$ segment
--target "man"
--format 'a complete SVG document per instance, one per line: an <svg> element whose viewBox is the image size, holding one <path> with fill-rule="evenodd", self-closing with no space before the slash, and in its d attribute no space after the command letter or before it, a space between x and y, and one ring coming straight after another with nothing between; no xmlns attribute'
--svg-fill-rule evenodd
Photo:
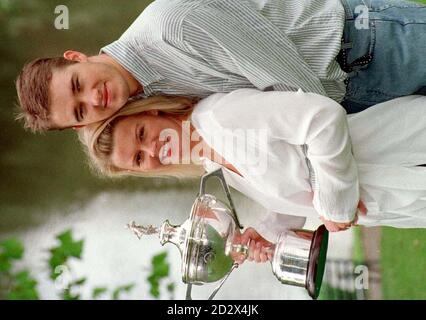
<svg viewBox="0 0 426 320"><path fill-rule="evenodd" d="M371 105L400 96L423 92L426 84L426 6L399 0L241 0L237 1L219 0L212 1L196 0L157 0L148 6L120 38L102 49L99 55L90 57L75 51L64 52L64 58L40 59L26 65L17 80L17 90L25 126L35 131L39 131L85 125L108 117L124 105L128 99L158 94L189 95L203 97L215 92L226 92L245 87L256 87L262 90L302 90L329 96L344 105L350 113L359 111Z"/></svg>

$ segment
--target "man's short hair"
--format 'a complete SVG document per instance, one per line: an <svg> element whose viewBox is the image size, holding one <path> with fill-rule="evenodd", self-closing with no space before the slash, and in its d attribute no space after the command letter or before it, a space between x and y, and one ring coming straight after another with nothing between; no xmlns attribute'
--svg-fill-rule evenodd
<svg viewBox="0 0 426 320"><path fill-rule="evenodd" d="M16 86L19 103L19 112L16 118L18 120L23 120L25 128L35 132L45 131L55 129L59 129L54 126L50 119L50 102L49 89L53 70L62 68L77 62L68 60L62 57L54 57L52 58L41 58L31 61L24 66L16 81Z"/></svg>

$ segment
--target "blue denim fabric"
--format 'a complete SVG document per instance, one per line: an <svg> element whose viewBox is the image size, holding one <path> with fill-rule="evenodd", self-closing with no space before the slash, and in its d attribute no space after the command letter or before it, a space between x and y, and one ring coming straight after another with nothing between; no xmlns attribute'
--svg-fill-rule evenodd
<svg viewBox="0 0 426 320"><path fill-rule="evenodd" d="M426 5L400 0L341 0L345 8L346 16L343 44L345 54L344 61L349 73L347 81L347 91L342 104L349 113L358 112L378 103L402 96L413 94L426 94ZM364 5L369 8L363 13L364 7L356 7Z"/></svg>

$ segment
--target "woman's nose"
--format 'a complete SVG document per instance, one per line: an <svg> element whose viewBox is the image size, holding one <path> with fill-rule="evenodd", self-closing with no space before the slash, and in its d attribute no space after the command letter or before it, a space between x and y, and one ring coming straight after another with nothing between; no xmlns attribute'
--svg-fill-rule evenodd
<svg viewBox="0 0 426 320"><path fill-rule="evenodd" d="M157 143L156 141L152 141L147 143L142 143L142 150L147 153L150 157L156 157L157 155Z"/></svg>

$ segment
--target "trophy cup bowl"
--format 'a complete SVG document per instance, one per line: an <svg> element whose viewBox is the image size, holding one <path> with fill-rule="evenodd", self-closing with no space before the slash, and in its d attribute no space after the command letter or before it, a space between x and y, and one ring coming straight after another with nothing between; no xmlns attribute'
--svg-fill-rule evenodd
<svg viewBox="0 0 426 320"><path fill-rule="evenodd" d="M173 225L167 220L158 228L137 226L133 223L130 227L137 235L159 233L160 244L172 243L178 247L182 258L181 269L183 282L188 284L187 299L191 299L192 286L221 281L218 287L214 290L209 299L213 298L233 270L238 267L238 263L234 262L235 257L242 254L248 257L249 247L238 243L234 240L236 235L242 227L239 222L230 195L228 187L220 170L202 176L200 192L192 207L190 217L181 225ZM300 230L290 230L279 235L273 247L273 255L271 261L272 270L277 279L284 284L305 287L312 298L316 299L319 293L323 277L328 241L328 232L322 224L316 231ZM217 177L222 183L230 205L228 206L213 195L205 193L205 184L209 177Z"/></svg>

